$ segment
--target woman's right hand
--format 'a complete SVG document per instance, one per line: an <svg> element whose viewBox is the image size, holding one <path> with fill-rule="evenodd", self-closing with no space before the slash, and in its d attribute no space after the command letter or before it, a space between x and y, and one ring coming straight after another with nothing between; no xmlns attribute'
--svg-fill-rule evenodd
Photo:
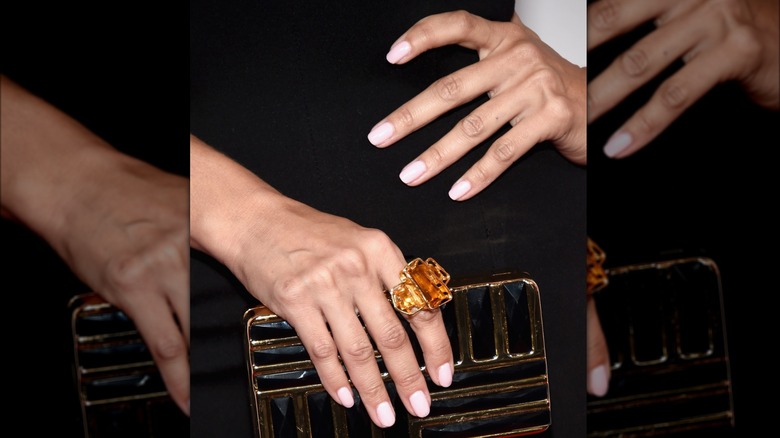
<svg viewBox="0 0 780 438"><path fill-rule="evenodd" d="M378 349L407 411L419 417L427 416L430 408L430 395L405 330L383 291L400 283L399 274L406 263L399 248L381 231L364 228L346 219L321 212L283 196L244 168L194 138L191 143L191 245L211 254L227 266L255 297L294 327L310 356L324 387L334 399L347 408L354 404L348 378L340 362L340 356L373 422L382 427L389 427L395 422L395 415L379 371L371 341L358 318L359 314ZM440 311L422 311L408 318L423 350L426 366L433 382L441 386L448 386L452 383L453 356Z"/></svg>

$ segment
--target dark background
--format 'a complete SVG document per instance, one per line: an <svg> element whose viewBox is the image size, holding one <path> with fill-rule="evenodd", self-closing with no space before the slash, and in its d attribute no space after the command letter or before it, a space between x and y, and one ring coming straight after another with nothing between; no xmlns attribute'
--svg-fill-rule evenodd
<svg viewBox="0 0 780 438"><path fill-rule="evenodd" d="M72 116L115 147L168 171L184 175L188 174L188 65L187 61L188 23L186 9L160 8L153 2L31 2L4 2L0 10L0 66L2 73ZM31 427L53 430L60 436L79 436L82 432L70 360L71 356L67 302L72 296L90 291L70 271L44 241L21 225L2 219L0 223L3 256L4 360L13 375L5 375L17 390L8 395L13 410L26 418L37 416L43 421ZM43 424L50 418L58 418L56 423Z"/></svg>
<svg viewBox="0 0 780 438"><path fill-rule="evenodd" d="M777 226L777 165L767 152L775 150L779 142L777 112L763 109L752 103L736 83L727 83L717 87L695 104L650 144L629 158L612 161L601 151L608 138L637 109L647 101L661 82L683 65L678 62L589 127L588 210L588 233L607 254L605 267L672 258L682 255L705 255L715 260L721 272L737 431L743 432L752 426L767 420L752 395L764 384L763 379L772 371L761 357L768 346L766 333L775 333L773 309L764 305L767 293L775 289ZM588 53L588 74L590 81L618 55L653 29L650 24Z"/></svg>

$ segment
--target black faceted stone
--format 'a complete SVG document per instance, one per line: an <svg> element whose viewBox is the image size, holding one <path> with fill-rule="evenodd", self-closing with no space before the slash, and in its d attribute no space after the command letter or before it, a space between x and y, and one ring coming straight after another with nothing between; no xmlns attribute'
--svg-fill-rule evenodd
<svg viewBox="0 0 780 438"><path fill-rule="evenodd" d="M331 399L327 392L309 393L307 398L311 430L311 437L316 438L329 438L333 436L334 427L331 406Z"/></svg>
<svg viewBox="0 0 780 438"><path fill-rule="evenodd" d="M296 436L295 417L292 398L288 397L281 397L270 400L271 408L272 422L275 438L286 438Z"/></svg>
<svg viewBox="0 0 780 438"><path fill-rule="evenodd" d="M253 325L250 330L250 336L252 340L268 340L286 338L295 336L296 334L293 328L285 320L277 322Z"/></svg>
<svg viewBox="0 0 780 438"><path fill-rule="evenodd" d="M305 349L302 345L292 346L260 350L254 352L254 360L256 365L263 365L279 363L285 363L308 360L309 357Z"/></svg>
<svg viewBox="0 0 780 438"><path fill-rule="evenodd" d="M529 309L527 291L524 283L520 282L508 283L504 286L504 299L506 312L508 335L509 352L513 354L527 353L532 351L531 330L532 330Z"/></svg>
<svg viewBox="0 0 780 438"><path fill-rule="evenodd" d="M494 327L489 290L486 286L469 290L468 295L468 304L471 324L472 344L475 359L488 359L496 356L496 349L494 335Z"/></svg>

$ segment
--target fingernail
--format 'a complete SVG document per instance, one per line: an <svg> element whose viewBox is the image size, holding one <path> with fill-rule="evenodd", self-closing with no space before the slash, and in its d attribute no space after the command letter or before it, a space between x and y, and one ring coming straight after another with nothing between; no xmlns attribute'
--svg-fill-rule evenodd
<svg viewBox="0 0 780 438"><path fill-rule="evenodd" d="M395 415L391 406L389 402L383 402L378 405L377 410L377 414L381 427L389 427L393 425L395 421Z"/></svg>
<svg viewBox="0 0 780 438"><path fill-rule="evenodd" d="M610 137L603 149L604 152L608 157L613 158L617 155L623 151L630 145L632 141L632 137L629 133L623 132L619 132Z"/></svg>
<svg viewBox="0 0 780 438"><path fill-rule="evenodd" d="M449 197L452 199L457 201L471 189L471 185L466 179L457 183L453 186L449 192Z"/></svg>
<svg viewBox="0 0 780 438"><path fill-rule="evenodd" d="M389 122L385 122L372 129L368 135L368 139L373 145L377 146L384 142L392 136L394 132L394 126Z"/></svg>
<svg viewBox="0 0 780 438"><path fill-rule="evenodd" d="M608 376L607 369L605 365L599 365L590 372L589 377L589 382L590 392L594 395L600 397L604 396L608 390Z"/></svg>
<svg viewBox="0 0 780 438"><path fill-rule="evenodd" d="M417 160L404 167L399 176L402 181L406 184L410 184L419 178L425 172L427 168L424 162L420 160Z"/></svg>
<svg viewBox="0 0 780 438"><path fill-rule="evenodd" d="M430 413L430 407L427 400L425 394L421 391L417 391L410 396L410 402L415 415L420 418L425 417Z"/></svg>
<svg viewBox="0 0 780 438"><path fill-rule="evenodd" d="M443 387L449 387L452 383L453 374L450 363L447 363L439 367L438 371L438 375L439 385Z"/></svg>
<svg viewBox="0 0 780 438"><path fill-rule="evenodd" d="M342 405L347 408L351 408L354 404L354 401L352 393L350 389L346 387L341 387L337 392L338 397Z"/></svg>
<svg viewBox="0 0 780 438"><path fill-rule="evenodd" d="M386 56L387 61L392 64L396 63L411 52L411 46L407 41L403 41L393 46Z"/></svg>

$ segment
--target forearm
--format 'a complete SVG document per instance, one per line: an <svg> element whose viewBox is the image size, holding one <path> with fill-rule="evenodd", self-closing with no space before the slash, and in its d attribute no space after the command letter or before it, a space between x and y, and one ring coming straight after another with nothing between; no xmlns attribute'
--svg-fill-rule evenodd
<svg viewBox="0 0 780 438"><path fill-rule="evenodd" d="M121 162L121 154L76 121L41 99L28 92L2 75L0 79L1 120L2 132L0 154L1 175L0 196L4 216L15 218L41 235L56 247L58 238L66 228L76 199L95 189L87 184L94 171L107 171L108 163Z"/></svg>
<svg viewBox="0 0 780 438"><path fill-rule="evenodd" d="M268 235L275 219L271 217L287 206L298 203L285 197L250 171L228 157L212 148L194 136L190 138L190 243L193 248L206 252L230 268L241 250L242 236Z"/></svg>

